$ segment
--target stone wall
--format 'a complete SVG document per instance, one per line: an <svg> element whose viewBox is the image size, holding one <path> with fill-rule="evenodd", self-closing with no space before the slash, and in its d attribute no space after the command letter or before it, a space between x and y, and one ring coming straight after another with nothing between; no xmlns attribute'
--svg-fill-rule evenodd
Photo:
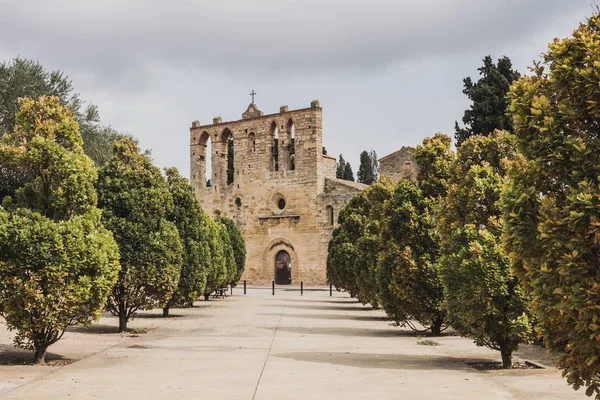
<svg viewBox="0 0 600 400"><path fill-rule="evenodd" d="M418 172L415 160L414 160L413 156L415 149L411 147L402 147L401 149L384 157L379 160L380 176L388 178L395 182L403 178L407 177L415 181L416 181Z"/></svg>
<svg viewBox="0 0 600 400"><path fill-rule="evenodd" d="M253 284L266 284L274 280L275 256L279 250L285 250L290 254L292 283L325 284L327 247L332 232L331 215L337 220L337 214L353 194L361 191L360 186L338 185L337 190L326 193L334 184L328 180L335 182L335 159L322 154L322 110L318 101L313 101L310 108L290 111L283 105L277 114L265 115L252 103L238 121L224 122L217 116L209 126L194 120L190 132L191 182L201 206L213 217L221 215L233 218L246 240L247 252L246 269L242 278ZM227 185L227 141L231 134L234 142L234 181ZM208 139L212 141L211 149L212 187L206 187L206 152Z"/></svg>

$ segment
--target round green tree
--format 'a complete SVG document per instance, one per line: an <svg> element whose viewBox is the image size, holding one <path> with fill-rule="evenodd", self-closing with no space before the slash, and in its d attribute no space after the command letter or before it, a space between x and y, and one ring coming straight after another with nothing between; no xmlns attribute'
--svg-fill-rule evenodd
<svg viewBox="0 0 600 400"><path fill-rule="evenodd" d="M228 284L235 287L241 278L244 271L246 258L246 251L245 242L240 231L232 219L225 217L219 217L217 221L225 226L232 249L236 267L235 272L230 278Z"/></svg>
<svg viewBox="0 0 600 400"><path fill-rule="evenodd" d="M119 267L118 248L111 234L101 223L94 186L97 176L93 163L83 152L83 144L77 123L71 114L56 97L41 97L36 101L27 98L21 101L14 132L3 137L0 143L0 164L27 177L16 191L14 198L6 197L0 210L0 313L6 320L8 328L16 331L15 342L18 346L34 350L34 361L43 364L47 348L61 338L67 326L80 323L85 324L98 319L109 292L116 280Z"/></svg>
<svg viewBox="0 0 600 400"><path fill-rule="evenodd" d="M414 324L415 320L431 331L433 335L440 335L444 322L445 312L442 306L443 292L437 269L437 263L439 256L439 242L435 232L433 219L430 210L432 201L425 198L416 184L406 178L396 184L391 197L385 204L381 226L381 250L377 276L382 307L397 324L409 327L414 330L422 330Z"/></svg>
<svg viewBox="0 0 600 400"><path fill-rule="evenodd" d="M531 331L527 297L523 291L518 277L514 275L511 263L503 247L501 239L502 229L501 210L499 200L508 161L514 158L516 151L512 135L497 131L489 136L474 136L466 140L458 150L456 161L452 167L447 194L441 206L437 227L441 240L441 259L439 263L440 276L444 287L444 295L449 321L462 334L473 339L478 346L484 346L500 351L505 369L511 366L512 354L521 342L530 338Z"/></svg>
<svg viewBox="0 0 600 400"><path fill-rule="evenodd" d="M221 287L225 287L234 279L237 274L237 267L233 248L227 227L219 220L216 221L219 231L219 237L223 252L224 258L225 258L226 274L225 280L222 282Z"/></svg>
<svg viewBox="0 0 600 400"><path fill-rule="evenodd" d="M99 199L99 205L103 211L102 218L106 227L111 230L119 247L121 271L107 303L107 309L119 318L119 332L125 331L129 320L136 311L166 304L177 288L181 266L182 248L177 229L167 218L173 207L173 200L166 182L158 168L154 166L148 158L140 153L137 144L126 138L114 143L114 157L100 169L97 187Z"/></svg>
<svg viewBox="0 0 600 400"><path fill-rule="evenodd" d="M228 257L229 250L234 253L230 245L228 250L222 239L229 239L229 237L223 233L225 229L218 223L207 216L206 225L206 240L209 246L210 254L210 267L207 274L207 280L204 292L204 299L208 302L210 294L227 284L230 270L233 271L233 267L235 263L233 255L229 254L229 264Z"/></svg>
<svg viewBox="0 0 600 400"><path fill-rule="evenodd" d="M377 281L377 262L380 250L379 232L384 202L389 198L392 188L391 182L383 178L381 181L373 184L362 192L354 196L350 201L339 213L338 226L334 229L332 238L329 243L327 265L328 280L338 288L347 291L354 297L364 304L369 303L376 308L380 305Z"/></svg>
<svg viewBox="0 0 600 400"><path fill-rule="evenodd" d="M175 305L189 306L204 293L206 282L211 260L210 251L206 230L208 216L200 207L189 181L181 176L176 168L167 168L166 173L168 187L173 199L173 205L168 214L168 219L176 225L179 234L183 250L181 270L177 288L163 307L163 316L168 316L170 308Z"/></svg>
<svg viewBox="0 0 600 400"><path fill-rule="evenodd" d="M542 63L534 65L531 76L526 76L513 84L509 98L518 148L523 155L511 168L509 181L503 196L506 242L517 272L530 292L538 329L547 348L560 353L560 366L569 383L576 388L587 385L587 394L600 399L600 249L600 125L600 15L596 14L580 25L571 37L551 43Z"/></svg>
<svg viewBox="0 0 600 400"><path fill-rule="evenodd" d="M407 326L416 331L424 329L414 324L415 320L435 335L440 334L445 322L445 310L443 306L443 290L438 274L439 248L439 238L435 230L434 217L440 197L445 195L451 164L454 159L454 153L450 150L451 140L447 135L438 133L431 138L427 138L416 148L414 155L418 171L416 183L405 178L396 184L391 197L385 204L381 226L381 255L379 259L378 274L380 296L384 310L398 324Z"/></svg>

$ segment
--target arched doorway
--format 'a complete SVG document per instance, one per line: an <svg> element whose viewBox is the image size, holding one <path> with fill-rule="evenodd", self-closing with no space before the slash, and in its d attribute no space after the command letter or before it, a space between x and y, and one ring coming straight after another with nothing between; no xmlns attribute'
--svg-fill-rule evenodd
<svg viewBox="0 0 600 400"><path fill-rule="evenodd" d="M275 283L279 285L288 285L292 283L291 274L291 260L290 256L288 252L284 250L280 250L276 255L275 260Z"/></svg>

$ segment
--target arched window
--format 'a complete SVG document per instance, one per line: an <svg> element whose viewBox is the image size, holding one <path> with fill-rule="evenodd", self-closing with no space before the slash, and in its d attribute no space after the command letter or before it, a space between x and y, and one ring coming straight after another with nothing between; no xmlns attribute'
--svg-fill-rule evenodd
<svg viewBox="0 0 600 400"><path fill-rule="evenodd" d="M326 212L327 222L329 226L333 227L334 223L334 211L332 206L331 205L327 205L326 208Z"/></svg>
<svg viewBox="0 0 600 400"><path fill-rule="evenodd" d="M233 184L234 180L234 176L235 172L234 165L234 140L232 132L226 127L222 135L222 142L226 142L227 158L227 185Z"/></svg>
<svg viewBox="0 0 600 400"><path fill-rule="evenodd" d="M211 179L212 163L211 165L212 155L212 148L210 135L206 132L203 132L200 137L199 146L200 144L200 174L199 179L205 178L204 180L206 187L211 187L212 182Z"/></svg>
<svg viewBox="0 0 600 400"><path fill-rule="evenodd" d="M290 118L287 125L287 131L289 139L290 137L289 150L289 170L295 170L295 127L293 122Z"/></svg>
<svg viewBox="0 0 600 400"><path fill-rule="evenodd" d="M271 127L271 135L273 142L271 149L271 167L272 171L279 171L279 130L277 125L274 120Z"/></svg>
<svg viewBox="0 0 600 400"><path fill-rule="evenodd" d="M248 136L248 148L250 152L255 152L256 150L256 137L254 132L251 132Z"/></svg>

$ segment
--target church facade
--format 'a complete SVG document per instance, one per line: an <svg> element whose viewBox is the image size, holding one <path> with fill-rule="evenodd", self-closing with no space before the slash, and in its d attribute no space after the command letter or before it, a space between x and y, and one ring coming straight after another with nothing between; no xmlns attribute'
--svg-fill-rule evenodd
<svg viewBox="0 0 600 400"><path fill-rule="evenodd" d="M247 253L245 272L242 278L253 284L265 284L275 280L277 284L298 284L302 281L309 286L326 284L326 269L327 247L340 210L353 196L363 190L365 185L336 178L336 159L323 153L322 134L322 109L316 100L306 109L288 110L287 106L280 107L279 113L265 115L253 102L237 121L223 122L220 117L213 118L212 124L204 125L194 121L190 130L191 183L202 208L215 218L220 215L232 218L241 231L246 243ZM207 174L208 148L210 148L210 178Z"/></svg>

